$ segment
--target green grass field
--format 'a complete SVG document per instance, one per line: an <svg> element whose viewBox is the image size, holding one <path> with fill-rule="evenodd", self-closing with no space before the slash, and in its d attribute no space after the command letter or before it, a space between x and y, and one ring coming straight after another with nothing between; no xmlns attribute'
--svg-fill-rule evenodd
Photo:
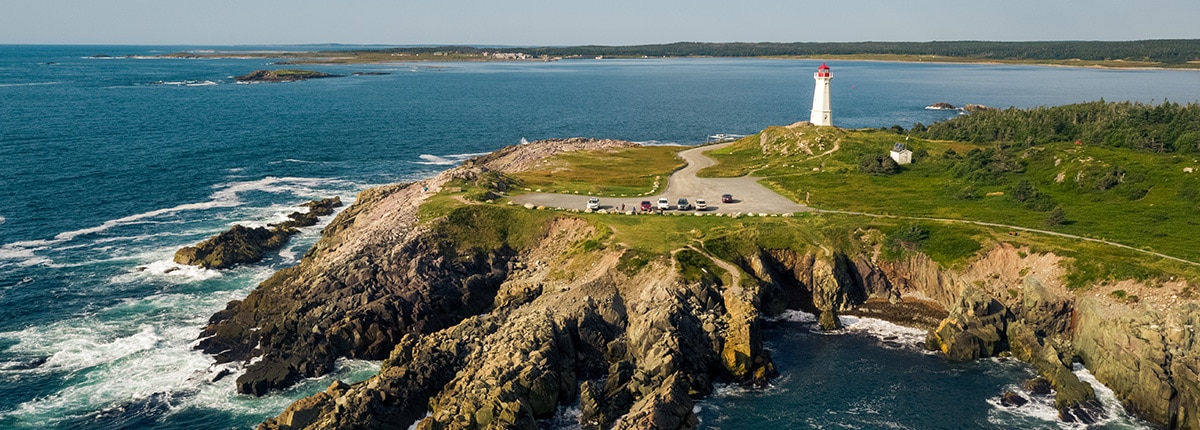
<svg viewBox="0 0 1200 430"><path fill-rule="evenodd" d="M549 192L589 194L612 197L641 195L665 189L667 179L671 172L683 167L683 162L676 155L684 147L674 146L644 146L600 151L584 151L561 154L546 160L534 169L514 175L523 182L523 186L531 190L540 189Z"/></svg>
<svg viewBox="0 0 1200 430"><path fill-rule="evenodd" d="M902 217L920 217L989 222L1101 238L1194 261L1200 258L1193 233L1200 222L1200 173L1186 174L1183 169L1200 163L1196 158L1062 143L1009 151L1009 171L985 174L962 167L990 147L962 143L909 140L909 147L924 155L891 175L861 173L858 166L863 157L885 153L904 137L880 130L822 130L811 132L773 126L767 139L752 135L710 156L721 162L705 173L715 176L752 172L763 177L761 182L787 196L817 208L895 215L902 218L883 218L846 214L801 214L795 217L742 217L589 214L532 210L505 204L503 197L486 204L470 197L486 190L486 184L459 183L421 205L421 220L465 225L462 241L474 248L530 243L555 217L578 217L592 223L601 234L586 243L588 249L615 247L630 250L629 264L636 265L691 245L728 260L764 249L787 249L804 253L829 249L846 253L869 252L878 245L883 259L900 259L913 252L924 253L944 267L960 267L999 242L1069 257L1068 285L1079 288L1119 279L1151 280L1179 276L1200 281L1200 267L1108 245L1028 232L1012 235L1009 228ZM682 165L675 154L681 147L647 147L606 151L563 154L548 160L535 170L517 175L519 186L548 190L613 195L652 192L655 177L664 178ZM1013 189L1023 180L1067 215L1065 224L1047 226L1048 210L1014 200ZM498 233L483 238L470 235L481 226ZM797 147L798 138L806 138L812 154ZM833 148L835 141L840 150L818 155Z"/></svg>
<svg viewBox="0 0 1200 430"><path fill-rule="evenodd" d="M860 173L858 164L865 155L884 154L905 137L877 130L840 131L840 150L818 158L793 149L791 154L778 154L787 143L776 144L773 153L764 153L759 135L751 136L722 151L709 154L721 163L701 173L720 176L751 171L767 186L792 199L817 208L905 216L972 220L1049 230L1088 237L1101 238L1194 261L1200 261L1200 242L1193 233L1200 230L1200 164L1195 156L1158 154L1067 143L1047 144L1014 152L1022 171L971 176L956 174L955 166L972 149L989 147L953 142L908 140L911 149L929 154L895 174L887 175ZM1011 191L1024 179L1066 213L1066 223L1047 226L1048 208L1035 208L1013 199ZM793 148L801 147L795 132L776 127L766 130L768 141L790 141ZM1112 183L1098 185L1108 174ZM1197 173L1184 173L1184 167L1193 167ZM943 155L952 149L959 157Z"/></svg>

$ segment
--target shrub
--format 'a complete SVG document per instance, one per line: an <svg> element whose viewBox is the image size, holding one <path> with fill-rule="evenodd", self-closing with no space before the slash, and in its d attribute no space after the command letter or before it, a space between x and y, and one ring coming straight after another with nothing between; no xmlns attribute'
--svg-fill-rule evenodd
<svg viewBox="0 0 1200 430"><path fill-rule="evenodd" d="M898 164L888 156L884 155L868 155L859 160L859 171L863 173L883 175L888 175L898 173L900 169Z"/></svg>
<svg viewBox="0 0 1200 430"><path fill-rule="evenodd" d="M1045 224L1050 227L1060 226L1067 222L1066 216L1064 211L1061 207L1057 206L1049 213L1045 221Z"/></svg>

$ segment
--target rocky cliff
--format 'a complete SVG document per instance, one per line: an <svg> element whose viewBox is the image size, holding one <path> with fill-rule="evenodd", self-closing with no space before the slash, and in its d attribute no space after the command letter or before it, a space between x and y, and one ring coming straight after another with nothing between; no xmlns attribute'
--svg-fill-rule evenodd
<svg viewBox="0 0 1200 430"><path fill-rule="evenodd" d="M791 308L816 312L830 329L836 329L838 313L875 316L930 329L929 345L956 360L1010 354L1034 364L1044 384L1052 387L1063 420L1095 419L1094 393L1069 370L1074 361L1082 361L1130 407L1152 421L1179 428L1200 428L1196 326L1200 311L1182 280L1152 285L1127 280L1120 288L1141 292L1141 301L1119 300L1100 287L1073 291L1064 286L1064 258L996 243L967 264L949 270L917 252L893 260L881 257L879 235L856 231L837 247L825 242L791 247L725 247L702 241L663 254L647 254L608 240L610 226L569 214L460 201L444 215L430 216L420 210L421 203L448 184L474 184L502 192L504 176L558 152L628 143L585 140L562 140L511 147L420 183L365 190L354 205L337 216L299 266L279 272L248 296L213 317L199 346L223 360L252 362L238 381L238 390L257 395L330 370L337 357L383 359L380 374L355 385L335 383L326 391L294 403L262 428L406 428L416 421L422 429L495 427L531 429L561 406L578 401L586 428L690 428L698 424L691 407L719 381L762 383L775 373L769 354L761 346L760 317Z"/></svg>

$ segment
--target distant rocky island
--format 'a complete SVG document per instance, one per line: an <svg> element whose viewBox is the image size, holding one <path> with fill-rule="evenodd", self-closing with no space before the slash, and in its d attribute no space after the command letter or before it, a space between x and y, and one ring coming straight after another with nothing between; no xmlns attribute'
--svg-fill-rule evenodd
<svg viewBox="0 0 1200 430"><path fill-rule="evenodd" d="M962 107L958 107L946 102L939 102L926 106L925 109L930 110L955 110L965 112L976 112L989 110L993 110L996 108L978 104L967 104Z"/></svg>
<svg viewBox="0 0 1200 430"><path fill-rule="evenodd" d="M344 75L331 74L312 70L295 70L291 69L271 70L264 69L255 71L233 78L239 83L273 83L290 82L324 78L344 77Z"/></svg>

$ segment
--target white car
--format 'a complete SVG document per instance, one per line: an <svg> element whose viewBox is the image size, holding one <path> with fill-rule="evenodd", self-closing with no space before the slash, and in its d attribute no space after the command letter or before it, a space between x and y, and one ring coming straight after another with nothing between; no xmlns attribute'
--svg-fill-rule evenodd
<svg viewBox="0 0 1200 430"><path fill-rule="evenodd" d="M703 199L697 199L695 202L695 206L697 211L703 211L707 210L707 205L705 200Z"/></svg>
<svg viewBox="0 0 1200 430"><path fill-rule="evenodd" d="M592 210L598 210L599 208L599 199L594 197L588 200L586 208Z"/></svg>
<svg viewBox="0 0 1200 430"><path fill-rule="evenodd" d="M670 208L670 203L668 199L666 198L660 198L657 205L659 210L669 210Z"/></svg>

